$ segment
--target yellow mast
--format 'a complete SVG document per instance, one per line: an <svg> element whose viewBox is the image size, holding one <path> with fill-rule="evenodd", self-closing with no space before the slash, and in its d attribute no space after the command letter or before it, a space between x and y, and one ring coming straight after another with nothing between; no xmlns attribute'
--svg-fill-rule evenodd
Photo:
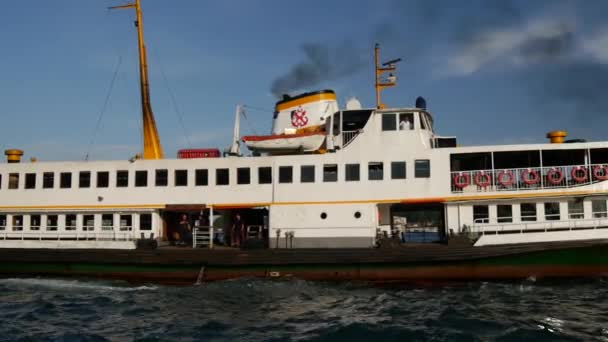
<svg viewBox="0 0 608 342"><path fill-rule="evenodd" d="M110 9L119 9L134 8L136 12L136 18L135 25L137 28L138 37L139 59L140 83L143 124L143 159L163 159L163 153L151 106L150 100L148 76L146 51L144 43L142 13L140 5L140 0L135 0L134 3L118 6L110 7Z"/></svg>
<svg viewBox="0 0 608 342"><path fill-rule="evenodd" d="M395 59L388 62L383 63L382 66L379 63L379 44L375 44L375 80L376 102L376 106L379 110L385 108L385 104L381 103L380 94L383 89L388 87L392 87L396 85L396 77L391 73L387 78L386 82L382 82L381 77L383 73L387 72L391 72L396 70L395 63L401 61L401 59Z"/></svg>

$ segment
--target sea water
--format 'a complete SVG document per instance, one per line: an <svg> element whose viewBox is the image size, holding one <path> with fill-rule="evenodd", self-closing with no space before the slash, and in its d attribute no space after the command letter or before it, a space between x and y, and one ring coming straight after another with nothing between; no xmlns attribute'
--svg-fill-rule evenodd
<svg viewBox="0 0 608 342"><path fill-rule="evenodd" d="M0 341L29 340L64 341L96 341L111 340L174 341L178 340L233 341L608 341L608 279L561 281L476 282L423 285L374 286L369 284L308 282L295 280L279 281L246 279L180 287L153 285L132 285L125 283L78 279L0 279Z"/></svg>

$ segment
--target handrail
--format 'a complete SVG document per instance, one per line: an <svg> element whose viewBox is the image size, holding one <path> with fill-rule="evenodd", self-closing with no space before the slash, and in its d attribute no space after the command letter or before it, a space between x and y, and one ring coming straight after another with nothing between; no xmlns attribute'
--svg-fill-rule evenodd
<svg viewBox="0 0 608 342"><path fill-rule="evenodd" d="M363 131L364 130L360 129L359 130L349 131L342 131L342 144L341 148L344 148L350 144L357 136L363 132Z"/></svg>
<svg viewBox="0 0 608 342"><path fill-rule="evenodd" d="M194 226L192 234L192 247L195 248L199 247L199 245L207 245L209 249L213 249L214 237L214 232L215 228L212 226Z"/></svg>
<svg viewBox="0 0 608 342"><path fill-rule="evenodd" d="M25 230L17 231L12 231L4 230L0 232L0 240L59 240L57 241L66 240L91 240L95 241L99 240L130 241L137 239L131 232L127 233L117 232L105 232L71 231L23 231Z"/></svg>
<svg viewBox="0 0 608 342"><path fill-rule="evenodd" d="M520 233L524 233L528 231L538 232L540 230L545 232L555 230L589 229L608 228L608 217L597 217L599 218L581 219L555 220L541 221L533 221L511 222L486 224L477 222L472 225L471 230L474 233L479 233L483 235L489 233L498 234L499 232L510 231L520 231ZM597 215L601 213L593 213Z"/></svg>

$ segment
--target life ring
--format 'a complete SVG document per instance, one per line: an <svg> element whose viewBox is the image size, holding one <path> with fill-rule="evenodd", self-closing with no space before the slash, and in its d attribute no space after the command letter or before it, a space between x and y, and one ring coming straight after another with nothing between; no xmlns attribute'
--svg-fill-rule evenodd
<svg viewBox="0 0 608 342"><path fill-rule="evenodd" d="M585 181L587 178L587 173L588 175L587 169L580 166L578 166L571 169L571 176L575 181L580 183L581 182ZM580 175L579 173L580 170Z"/></svg>
<svg viewBox="0 0 608 342"><path fill-rule="evenodd" d="M514 176L512 171L500 171L497 176L497 180L499 184L505 187L510 187L514 182ZM508 178L504 179L505 175Z"/></svg>
<svg viewBox="0 0 608 342"><path fill-rule="evenodd" d="M482 188L484 188L490 185L491 183L491 176L488 174L484 172L479 172L474 176L474 181L476 185Z"/></svg>
<svg viewBox="0 0 608 342"><path fill-rule="evenodd" d="M522 172L521 177L522 181L527 185L531 185L535 184L539 182L540 178L537 171L533 169L527 169Z"/></svg>
<svg viewBox="0 0 608 342"><path fill-rule="evenodd" d="M556 185L562 182L564 178L563 172L559 169L557 168L553 168L547 172L547 182L551 184L552 185Z"/></svg>
<svg viewBox="0 0 608 342"><path fill-rule="evenodd" d="M593 177L598 180L608 180L608 166L602 165L596 165L593 169Z"/></svg>
<svg viewBox="0 0 608 342"><path fill-rule="evenodd" d="M470 184L470 177L468 174L464 173L465 174L461 173L454 175L453 180L454 185L458 188L462 189Z"/></svg>

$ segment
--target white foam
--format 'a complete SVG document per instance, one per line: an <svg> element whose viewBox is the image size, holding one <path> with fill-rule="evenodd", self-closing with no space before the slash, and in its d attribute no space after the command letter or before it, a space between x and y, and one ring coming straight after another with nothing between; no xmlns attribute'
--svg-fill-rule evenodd
<svg viewBox="0 0 608 342"><path fill-rule="evenodd" d="M146 285L132 287L128 286L115 286L104 283L91 281L56 279L32 278L8 278L6 279L0 279L0 285L17 286L43 287L57 289L71 289L80 290L103 291L112 291L125 292L158 290L158 287Z"/></svg>

